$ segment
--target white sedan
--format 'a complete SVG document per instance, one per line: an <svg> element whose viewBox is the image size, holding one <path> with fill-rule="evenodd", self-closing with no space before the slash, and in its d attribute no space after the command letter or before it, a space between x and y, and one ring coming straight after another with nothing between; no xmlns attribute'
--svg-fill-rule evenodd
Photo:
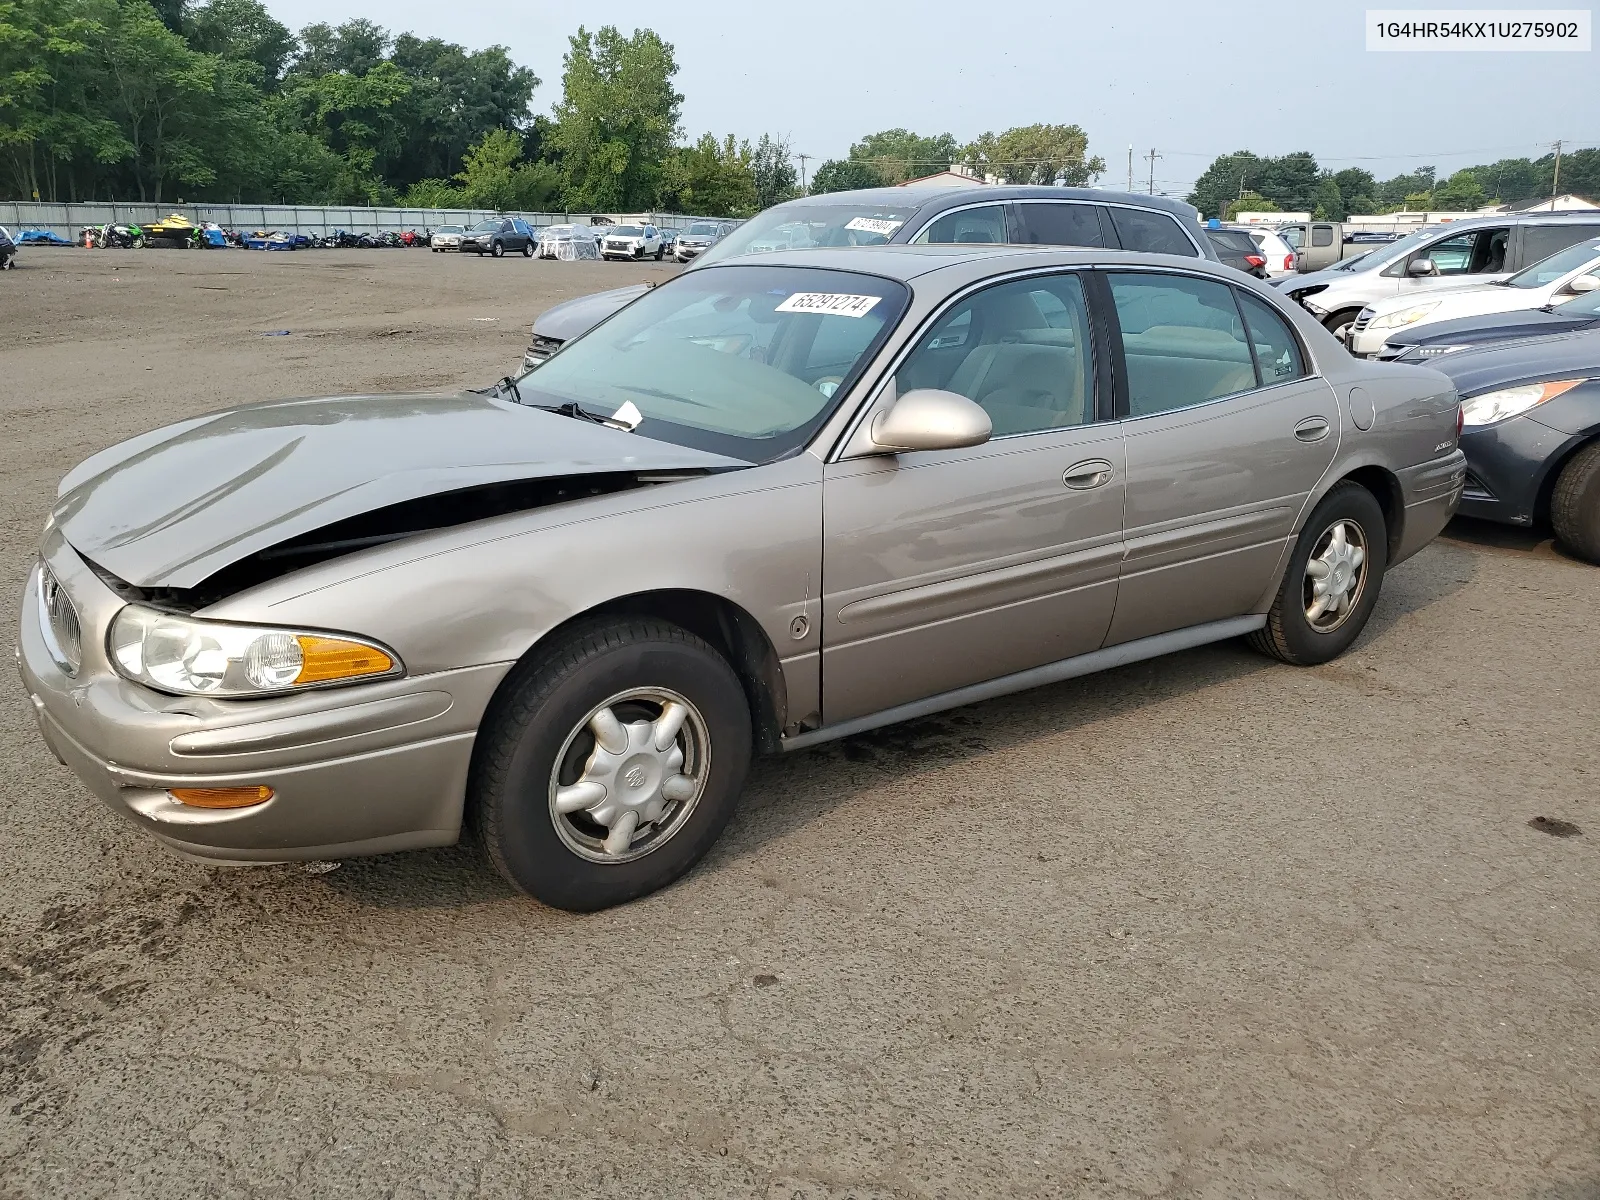
<svg viewBox="0 0 1600 1200"><path fill-rule="evenodd" d="M1378 355L1387 339L1401 329L1450 319L1541 308L1600 288L1600 238L1593 238L1574 244L1508 278L1493 283L1431 290L1422 295L1398 296L1361 310L1352 327L1350 350L1361 357Z"/></svg>

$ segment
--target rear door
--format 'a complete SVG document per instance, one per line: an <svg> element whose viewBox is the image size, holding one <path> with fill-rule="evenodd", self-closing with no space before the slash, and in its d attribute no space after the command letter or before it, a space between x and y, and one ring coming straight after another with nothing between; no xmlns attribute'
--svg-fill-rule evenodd
<svg viewBox="0 0 1600 1200"><path fill-rule="evenodd" d="M1172 254L1193 257L1205 257L1196 240L1200 230L1196 228L1196 237L1192 238L1173 216L1163 212L1122 206L1107 206L1121 248L1135 252Z"/></svg>
<svg viewBox="0 0 1600 1200"><path fill-rule="evenodd" d="M1333 459L1340 428L1335 394L1323 379L1308 374L1306 357L1287 322L1250 289L1176 272L1106 271L1106 293L1114 320L1127 459L1126 552L1109 644L1248 614L1276 580L1280 562L1307 498Z"/></svg>
<svg viewBox="0 0 1600 1200"><path fill-rule="evenodd" d="M1110 410L1105 336L1095 337L1082 276L1071 272L1036 275L989 286L954 302L922 335L895 375L899 394L924 386L956 391L988 409L995 431L987 444L963 449L861 457L829 463L824 472L824 721L829 724L1100 648L1114 612L1121 550L1124 457L1117 424L1099 419Z"/></svg>
<svg viewBox="0 0 1600 1200"><path fill-rule="evenodd" d="M1060 202L1044 200L1022 200L1011 204L1011 225L1009 239L1013 244L1031 244L1092 247L1116 247L1117 239L1104 206L1083 202Z"/></svg>

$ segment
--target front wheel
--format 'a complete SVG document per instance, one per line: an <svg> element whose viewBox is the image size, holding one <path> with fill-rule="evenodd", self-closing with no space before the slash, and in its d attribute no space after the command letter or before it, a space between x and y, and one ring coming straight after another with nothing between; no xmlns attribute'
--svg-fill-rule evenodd
<svg viewBox="0 0 1600 1200"><path fill-rule="evenodd" d="M499 241L493 241L490 252L492 257L499 258L503 257L504 253L504 245Z"/></svg>
<svg viewBox="0 0 1600 1200"><path fill-rule="evenodd" d="M1312 512L1298 538L1283 581L1264 628L1248 636L1257 650L1294 665L1318 665L1342 654L1360 634L1377 602L1387 562L1387 529L1382 510L1373 495L1361 485L1348 481L1337 484Z"/></svg>
<svg viewBox="0 0 1600 1200"><path fill-rule="evenodd" d="M748 770L752 746L751 718L744 692L732 668L707 643L680 627L650 618L616 618L586 623L516 670L486 718L475 753L469 792L478 831L493 864L514 887L553 907L588 912L635 899L679 879L708 851L730 819Z"/></svg>
<svg viewBox="0 0 1600 1200"><path fill-rule="evenodd" d="M1568 461L1559 474L1551 499L1551 523L1558 542L1573 554L1591 563L1600 564L1600 441L1582 449Z"/></svg>
<svg viewBox="0 0 1600 1200"><path fill-rule="evenodd" d="M138 249L143 249L146 245L146 239L142 236L135 236L131 242L131 248Z"/></svg>
<svg viewBox="0 0 1600 1200"><path fill-rule="evenodd" d="M1350 329L1359 313L1358 309L1352 309L1332 314L1323 320L1324 327L1348 349Z"/></svg>
<svg viewBox="0 0 1600 1200"><path fill-rule="evenodd" d="M531 242L523 244L522 253L525 258L532 258L534 251Z"/></svg>

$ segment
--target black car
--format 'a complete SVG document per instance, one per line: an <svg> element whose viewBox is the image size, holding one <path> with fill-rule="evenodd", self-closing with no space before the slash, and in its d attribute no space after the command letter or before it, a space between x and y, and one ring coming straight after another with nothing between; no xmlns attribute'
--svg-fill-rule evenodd
<svg viewBox="0 0 1600 1200"><path fill-rule="evenodd" d="M1459 318L1399 330L1389 338L1376 357L1385 361L1434 363L1437 358L1490 343L1600 328L1600 292L1592 292L1540 308Z"/></svg>
<svg viewBox="0 0 1600 1200"><path fill-rule="evenodd" d="M1434 359L1431 364L1452 378L1462 399L1463 430L1459 445L1466 455L1468 472L1459 511L1464 515L1523 526L1549 522L1560 544L1577 556L1600 565L1600 329L1499 343Z"/></svg>
<svg viewBox="0 0 1600 1200"><path fill-rule="evenodd" d="M1248 233L1241 230L1207 227L1205 233L1221 262L1260 279L1267 278L1265 257Z"/></svg>
<svg viewBox="0 0 1600 1200"><path fill-rule="evenodd" d="M519 252L526 257L532 257L538 238L532 227L520 218L490 218L477 223L460 238L459 251L463 253L489 254L497 258L508 252Z"/></svg>

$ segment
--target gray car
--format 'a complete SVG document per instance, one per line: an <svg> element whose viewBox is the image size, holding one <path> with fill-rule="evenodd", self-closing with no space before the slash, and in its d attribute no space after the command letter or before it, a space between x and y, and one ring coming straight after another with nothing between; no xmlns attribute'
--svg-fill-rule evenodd
<svg viewBox="0 0 1600 1200"><path fill-rule="evenodd" d="M744 255L806 248L910 244L997 244L1079 246L1189 255L1215 260L1219 257L1200 229L1198 210L1183 202L1162 197L1093 189L1040 186L992 186L950 187L926 185L855 190L805 197L775 205L743 223L725 230L713 244L690 258L696 268ZM558 348L647 291L651 284L636 284L574 299L546 310L534 322L522 365L531 369Z"/></svg>
<svg viewBox="0 0 1600 1200"><path fill-rule="evenodd" d="M508 881L549 904L583 911L628 900L671 882L705 854L731 816L753 754L797 749L935 711L1239 635L1287 663L1323 663L1349 647L1373 611L1386 570L1432 540L1456 508L1463 480L1456 391L1432 369L1354 361L1312 319L1275 291L1206 260L1112 252L927 246L785 252L684 272L525 375L480 393L300 399L224 410L137 437L93 456L63 479L22 604L19 663L46 742L109 807L178 852L234 863L346 857L455 842L469 821Z"/></svg>

